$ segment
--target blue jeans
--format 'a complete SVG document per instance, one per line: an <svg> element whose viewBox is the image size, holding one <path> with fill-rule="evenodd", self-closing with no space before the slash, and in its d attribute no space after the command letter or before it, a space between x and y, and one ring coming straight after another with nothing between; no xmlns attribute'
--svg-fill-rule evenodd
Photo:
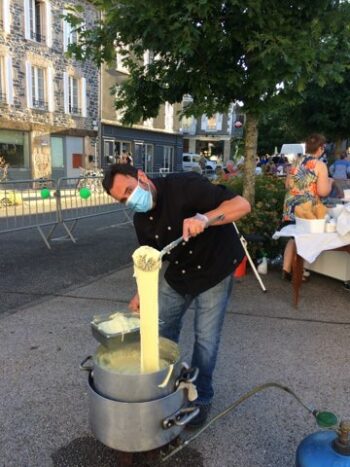
<svg viewBox="0 0 350 467"><path fill-rule="evenodd" d="M203 404L210 403L213 397L214 393L212 385L212 377L215 367L220 339L221 331L227 306L232 289L233 283L232 274L225 278L225 279L215 286L197 296L179 294L164 280L160 286L159 309L160 318L163 322L160 326L160 335L176 342L178 342L184 314L193 302L195 306L194 328L195 338L191 365L199 368L199 375L196 382L198 393L198 398L197 402Z"/></svg>

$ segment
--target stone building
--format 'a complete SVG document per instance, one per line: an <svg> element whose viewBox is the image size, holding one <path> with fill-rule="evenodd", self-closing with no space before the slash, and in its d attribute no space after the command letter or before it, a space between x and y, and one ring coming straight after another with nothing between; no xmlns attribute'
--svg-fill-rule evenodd
<svg viewBox="0 0 350 467"><path fill-rule="evenodd" d="M98 110L98 96L99 74L98 69L89 61L82 63L66 57L65 52L69 43L77 40L77 34L62 17L68 4L74 4L76 0L65 2L61 0L0 0L0 153L10 165L9 178L14 179L71 176L80 175L79 166L86 166L96 156L96 145ZM77 2L85 7L84 18L87 28L98 16L93 6L85 0Z"/></svg>
<svg viewBox="0 0 350 467"><path fill-rule="evenodd" d="M182 170L182 157L183 145L182 136L179 131L180 125L178 115L179 106L166 103L161 107L157 118L147 120L129 127L123 126L121 122L121 112L116 111L114 105L115 97L111 93L111 88L115 85L121 84L128 76L128 71L124 66L117 52L115 68L107 67L102 67L101 76L101 100L102 104L101 115L101 158L102 168L113 162L124 152L131 153L134 165L148 173L157 172L169 172ZM146 51L144 58L145 66L149 61L152 55Z"/></svg>
<svg viewBox="0 0 350 467"><path fill-rule="evenodd" d="M217 113L210 117L203 115L199 118L191 117L183 117L180 130L183 136L184 146L184 152L189 153L194 153L198 154L202 153L207 157L215 156L223 161L229 160L232 156L232 140L243 138L244 115L237 112L233 103L225 114ZM186 105L186 99L191 103L191 96L184 96L183 105Z"/></svg>

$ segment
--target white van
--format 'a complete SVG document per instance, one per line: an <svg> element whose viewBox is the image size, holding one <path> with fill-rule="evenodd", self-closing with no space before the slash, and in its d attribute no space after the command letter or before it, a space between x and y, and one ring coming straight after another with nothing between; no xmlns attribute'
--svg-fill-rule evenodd
<svg viewBox="0 0 350 467"><path fill-rule="evenodd" d="M201 172L201 168L199 162L201 157L199 154L191 153L183 153L182 158L182 166L184 171L197 171Z"/></svg>
<svg viewBox="0 0 350 467"><path fill-rule="evenodd" d="M305 155L305 143L294 143L292 144L283 144L281 148L280 154L282 154L288 158L289 163L292 163L299 153L300 154Z"/></svg>

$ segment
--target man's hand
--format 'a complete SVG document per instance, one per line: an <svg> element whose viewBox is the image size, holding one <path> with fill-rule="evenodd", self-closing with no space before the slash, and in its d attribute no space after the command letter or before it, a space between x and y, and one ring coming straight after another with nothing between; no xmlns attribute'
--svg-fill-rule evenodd
<svg viewBox="0 0 350 467"><path fill-rule="evenodd" d="M133 312L139 313L140 309L140 304L139 297L138 293L136 293L131 300L128 305L129 310Z"/></svg>
<svg viewBox="0 0 350 467"><path fill-rule="evenodd" d="M208 222L208 218L204 215L200 214L196 214L196 215L190 218L184 219L183 224L183 237L186 242L190 237L194 237L203 232Z"/></svg>

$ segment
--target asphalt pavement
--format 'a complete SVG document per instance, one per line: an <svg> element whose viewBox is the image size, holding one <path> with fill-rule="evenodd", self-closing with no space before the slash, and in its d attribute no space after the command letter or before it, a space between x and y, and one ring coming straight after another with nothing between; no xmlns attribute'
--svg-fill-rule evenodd
<svg viewBox="0 0 350 467"><path fill-rule="evenodd" d="M87 373L79 371L79 363L88 355L95 352L97 343L92 336L89 323L93 315L126 309L128 301L135 289L132 267L128 264L63 291L57 296L48 296L0 315L0 363L1 367L0 390L2 401L0 408L0 466L7 467L113 467L122 465L119 454L96 440L90 430L88 418ZM215 377L215 396L211 416L215 416L253 387L271 381L289 385L308 405L333 411L341 418L350 418L350 350L349 345L350 325L349 292L343 289L341 282L313 274L310 281L302 287L299 311L292 307L291 284L281 281L279 273L271 271L264 279L268 292L263 294L252 273L236 283L226 317ZM296 447L305 436L317 430L314 420L290 395L276 389L268 389L252 398L216 422L163 466L217 467L290 467L294 466ZM193 312L189 310L186 316L180 345L185 359L190 360ZM141 454L135 457L135 465L151 465ZM182 438L189 438L194 433L184 432Z"/></svg>
<svg viewBox="0 0 350 467"><path fill-rule="evenodd" d="M67 293L70 289L94 280L98 277L116 270L130 262L130 257L137 244L135 232L131 224L123 224L125 217L121 212L79 220L74 233L77 240L76 244L72 243L61 226L55 231L50 251L45 245L36 229L30 229L0 235L1 248L0 253L0 314L11 312L34 301L50 298L63 292Z"/></svg>

